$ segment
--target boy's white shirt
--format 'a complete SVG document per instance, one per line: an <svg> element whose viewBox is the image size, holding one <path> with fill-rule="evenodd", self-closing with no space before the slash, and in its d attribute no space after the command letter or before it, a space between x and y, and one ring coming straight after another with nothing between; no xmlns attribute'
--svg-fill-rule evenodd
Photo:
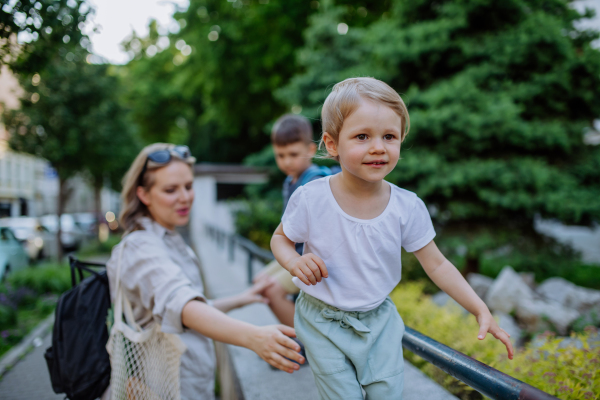
<svg viewBox="0 0 600 400"><path fill-rule="evenodd" d="M436 236L430 216L424 203L414 193L391 184L391 195L388 205L382 213L374 219L364 220L352 217L343 211L333 196L329 182L331 175L309 183L297 189L291 197L282 219L283 231L290 240L296 243L304 243L304 253L312 253L320 257L326 265L329 277L312 286L305 285L297 278L293 277L294 284L308 294L344 311L369 311L379 306L401 280L401 247L410 252L421 249Z"/></svg>

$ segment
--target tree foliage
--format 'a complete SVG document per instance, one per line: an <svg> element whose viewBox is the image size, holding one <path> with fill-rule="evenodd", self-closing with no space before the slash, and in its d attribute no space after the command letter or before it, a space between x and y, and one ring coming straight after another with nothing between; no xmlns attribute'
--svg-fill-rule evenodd
<svg viewBox="0 0 600 400"><path fill-rule="evenodd" d="M467 259L477 260L484 251L506 245L526 247L549 244L533 230L535 217L556 218L567 223L585 224L600 218L600 149L583 144L583 132L600 113L600 54L590 43L599 36L597 32L576 30L572 24L583 17L563 1L512 0L500 3L488 0L460 1L395 0L385 16L364 27L350 27L346 35L339 35L335 28L341 17L341 7L330 3L313 17L305 35L306 46L299 51L299 62L306 68L278 93L281 100L301 104L308 117L317 117L319 107L333 84L351 76L374 76L387 82L399 92L407 103L411 117L411 132L403 146L402 159L390 178L393 182L415 191L429 204L445 235L467 244Z"/></svg>
<svg viewBox="0 0 600 400"><path fill-rule="evenodd" d="M65 45L72 47L82 47L86 49L91 45L88 37L82 33L81 28L93 10L85 0L41 0L37 1L17 0L18 1L4 3L0 11L0 60L10 65L12 70L17 73L32 74L38 71L53 60L59 52L64 57L67 52ZM19 40L17 45L17 35Z"/></svg>
<svg viewBox="0 0 600 400"><path fill-rule="evenodd" d="M9 47L8 64L16 75L24 92L20 109L5 111L3 118L10 135L9 145L15 150L33 154L46 159L58 173L59 185L57 215L61 215L71 191L67 180L78 173L90 177L96 191L97 209L100 190L105 183L118 182L137 150L136 142L126 121L124 111L119 101L119 80L110 73L110 66L90 64L88 48L89 40L81 31L86 18L92 11L83 1L73 0L36 2L32 5L21 2L15 3L8 18L3 13L4 31L26 33L28 41L20 43L17 48ZM60 224L56 238L60 238ZM57 240L60 255L62 249Z"/></svg>
<svg viewBox="0 0 600 400"><path fill-rule="evenodd" d="M3 7L1 12L0 33L5 40L16 33L22 40L17 47L2 47L9 66L17 76L25 93L20 110L8 112L4 116L11 135L10 145L17 150L37 155L48 160L57 171L60 179L64 181L76 173L87 172L93 179L95 186L107 179L117 183L134 154L137 147L125 118L124 110L120 102L120 83L108 65L95 65L88 62L90 40L80 31L88 18L94 11L84 0L49 0L34 2L18 1ZM1 44L7 45L8 39Z"/></svg>

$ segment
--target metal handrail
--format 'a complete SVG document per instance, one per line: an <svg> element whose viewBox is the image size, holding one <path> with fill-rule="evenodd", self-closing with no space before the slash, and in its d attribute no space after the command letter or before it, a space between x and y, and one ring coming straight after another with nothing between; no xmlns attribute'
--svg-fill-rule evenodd
<svg viewBox="0 0 600 400"><path fill-rule="evenodd" d="M477 360L447 346L409 327L405 327L405 331L402 341L403 347L416 354L445 372L493 400L558 400L560 399L499 371ZM222 245L227 237L229 241L229 253L230 261L233 261L234 247L236 243L248 252L248 282L252 283L252 263L254 258L270 261L274 259L273 254L269 251L261 248L248 239L236 234L226 234L215 226L206 225L207 232Z"/></svg>
<svg viewBox="0 0 600 400"><path fill-rule="evenodd" d="M229 260L231 263L234 259L235 253L235 245L238 245L247 252L247 277L248 283L252 283L253 277L253 263L255 258L269 262L275 259L271 252L258 246L250 240L238 234L227 234L218 228L211 225L206 224L205 227L210 236L216 239L216 240L222 248L227 240L229 247Z"/></svg>
<svg viewBox="0 0 600 400"><path fill-rule="evenodd" d="M416 354L455 378L463 382L489 398L501 400L549 400L558 398L525 383L499 371L475 359L436 341L407 326L402 341L404 347Z"/></svg>

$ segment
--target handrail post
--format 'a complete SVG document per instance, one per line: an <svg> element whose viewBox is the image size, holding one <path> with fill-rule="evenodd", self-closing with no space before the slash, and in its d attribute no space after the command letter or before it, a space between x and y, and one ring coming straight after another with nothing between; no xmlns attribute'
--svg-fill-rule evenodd
<svg viewBox="0 0 600 400"><path fill-rule="evenodd" d="M229 245L229 262L234 262L235 258L235 244L234 235L232 234L230 235L229 236L229 241L228 239Z"/></svg>
<svg viewBox="0 0 600 400"><path fill-rule="evenodd" d="M254 256L251 250L248 250L247 270L248 282L248 284L252 285L253 275L253 262Z"/></svg>

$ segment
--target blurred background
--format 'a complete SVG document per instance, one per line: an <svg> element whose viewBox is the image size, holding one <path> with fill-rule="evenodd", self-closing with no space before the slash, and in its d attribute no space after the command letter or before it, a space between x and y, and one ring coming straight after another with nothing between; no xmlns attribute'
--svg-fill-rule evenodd
<svg viewBox="0 0 600 400"><path fill-rule="evenodd" d="M288 111L310 118L318 139L321 106L333 84L352 76L373 76L390 84L407 102L412 127L402 149L401 160L387 180L416 193L424 200L436 225L438 246L464 274L475 273L495 279L507 264L534 285L556 276L581 287L600 289L600 17L600 1L532 0L435 0L191 0L163 1L3 0L0 15L0 216L3 244L18 243L24 251L10 262L0 246L0 276L68 254L105 254L120 237L118 222L120 179L141 147L157 141L189 145L198 162L196 176L229 174L233 179L216 179L212 201L229 206L235 231L265 249L282 213L281 185L285 177L277 170L270 145L269 133L275 119ZM424 282L423 293L436 292L411 255L403 254L403 280ZM600 324L599 314L580 327Z"/></svg>

